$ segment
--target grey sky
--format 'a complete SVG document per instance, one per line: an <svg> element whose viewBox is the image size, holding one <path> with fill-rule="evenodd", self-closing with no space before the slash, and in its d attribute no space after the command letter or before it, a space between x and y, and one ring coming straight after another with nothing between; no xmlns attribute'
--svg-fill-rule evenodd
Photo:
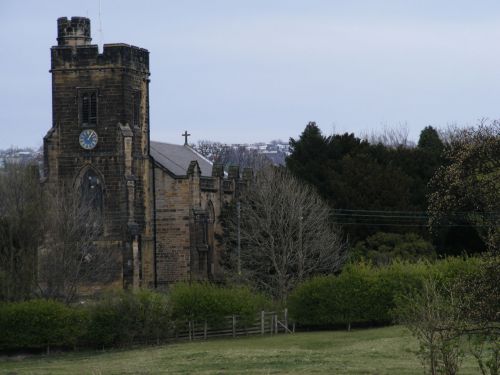
<svg viewBox="0 0 500 375"><path fill-rule="evenodd" d="M444 126L449 123L472 124L480 117L500 118L500 1L375 1L313 1L204 0L194 1L101 1L102 37L99 32L99 1L46 1L0 0L0 25L2 88L0 95L1 148L12 146L39 146L51 123L50 47L56 43L56 19L61 16L87 16L91 18L93 43L125 42L149 49L151 56L151 135L154 140L182 143L181 133L186 129L192 134L192 140L208 139L234 143L260 141L298 136L308 121L315 120L327 134L333 129L358 133L407 122L414 139L425 125Z"/></svg>

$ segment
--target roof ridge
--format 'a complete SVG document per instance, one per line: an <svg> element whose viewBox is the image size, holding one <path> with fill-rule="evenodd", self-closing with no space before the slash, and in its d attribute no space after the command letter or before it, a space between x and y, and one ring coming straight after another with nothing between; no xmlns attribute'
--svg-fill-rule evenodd
<svg viewBox="0 0 500 375"><path fill-rule="evenodd" d="M188 145L181 145L163 142L150 141L150 155L159 163L178 176L185 176L189 167L189 162L196 161L199 165L204 176L209 176L212 174L213 164L210 160Z"/></svg>
<svg viewBox="0 0 500 375"><path fill-rule="evenodd" d="M174 164L178 166L179 168L184 169L184 167L173 160L163 153L156 149L155 150L156 152L172 162ZM186 171L187 173L187 170Z"/></svg>
<svg viewBox="0 0 500 375"><path fill-rule="evenodd" d="M184 145L183 147L186 147L201 158L206 161L211 165L213 166L214 163L207 158L205 156L200 153L195 149L188 145Z"/></svg>
<svg viewBox="0 0 500 375"><path fill-rule="evenodd" d="M155 143L166 144L176 146L183 147L183 145L167 142L157 141L156 141L153 140L149 142L151 143Z"/></svg>

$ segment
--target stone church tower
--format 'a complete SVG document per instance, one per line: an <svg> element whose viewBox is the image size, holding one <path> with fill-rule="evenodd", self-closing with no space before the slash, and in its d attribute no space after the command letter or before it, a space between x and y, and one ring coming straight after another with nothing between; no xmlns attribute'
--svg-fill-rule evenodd
<svg viewBox="0 0 500 375"><path fill-rule="evenodd" d="M218 219L223 204L233 199L239 186L244 183L236 166L226 175L219 165L213 165L186 144L182 146L150 141L149 104L149 51L125 44L105 44L100 54L97 45L91 44L90 20L82 17L62 18L57 19L57 45L51 48L51 58L53 123L44 140L44 178L46 186L94 192L104 222L102 235L97 245L117 262L112 271L115 284L125 287L162 287L180 280L216 279L221 275L218 263L219 251L214 234L221 231Z"/></svg>

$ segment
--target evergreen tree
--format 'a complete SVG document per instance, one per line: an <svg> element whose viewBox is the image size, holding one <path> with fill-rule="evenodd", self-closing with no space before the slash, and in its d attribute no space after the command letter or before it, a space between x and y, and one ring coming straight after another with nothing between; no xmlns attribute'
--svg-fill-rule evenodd
<svg viewBox="0 0 500 375"><path fill-rule="evenodd" d="M336 211L334 217L337 222L342 223L351 243L355 243L378 232L406 233L413 232L425 238L430 238L426 226L425 213L427 206L428 182L437 168L441 165L443 145L436 130L430 126L423 130L417 147L385 145L381 143L372 144L349 133L324 136L315 122L310 122L297 140L291 138L290 143L291 154L287 159L287 166L297 177L314 185L320 194ZM409 213L420 212L414 220L409 216L402 225L397 213L380 217L374 215L366 219L359 210L387 212L394 211Z"/></svg>
<svg viewBox="0 0 500 375"><path fill-rule="evenodd" d="M437 131L431 126L427 126L421 131L418 143L418 148L432 153L439 154L443 151L444 146L441 140Z"/></svg>
<svg viewBox="0 0 500 375"><path fill-rule="evenodd" d="M314 186L321 192L326 189L327 182L323 163L327 160L328 144L329 140L321 134L320 130L317 126L315 122L309 122L297 141L290 137L290 146L291 154L286 161L287 167L298 177L310 183Z"/></svg>

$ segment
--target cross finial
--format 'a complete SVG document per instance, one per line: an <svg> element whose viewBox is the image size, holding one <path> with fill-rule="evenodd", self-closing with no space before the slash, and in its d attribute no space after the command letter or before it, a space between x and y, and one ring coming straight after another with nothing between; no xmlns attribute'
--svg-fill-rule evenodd
<svg viewBox="0 0 500 375"><path fill-rule="evenodd" d="M181 135L185 137L185 141L184 145L187 146L188 144L188 137L192 135L190 133L189 135L186 129L184 133L184 134Z"/></svg>

